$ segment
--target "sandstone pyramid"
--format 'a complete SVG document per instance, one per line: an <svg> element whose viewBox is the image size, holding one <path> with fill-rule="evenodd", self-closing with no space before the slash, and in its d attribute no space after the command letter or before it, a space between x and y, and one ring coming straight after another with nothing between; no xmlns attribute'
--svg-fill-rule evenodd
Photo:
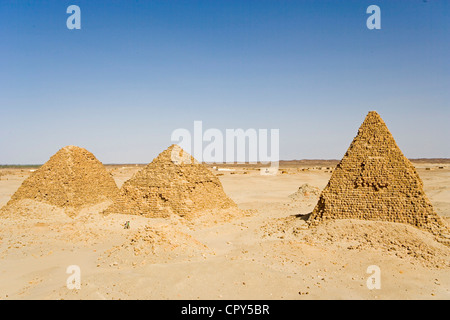
<svg viewBox="0 0 450 320"><path fill-rule="evenodd" d="M237 209L236 204L225 194L220 181L207 167L199 163L191 156L185 152L177 145L172 145L156 157L153 161L122 185L118 199L104 213L115 213L134 214L149 217L167 217L173 214L190 218L207 211L226 209Z"/></svg>
<svg viewBox="0 0 450 320"><path fill-rule="evenodd" d="M61 149L36 171L31 174L22 184L17 191L12 197L6 206L11 206L21 201L30 199L36 201L64 208L79 208L83 206L97 204L109 200L113 200L117 195L119 191L112 176L106 170L101 162L91 153L85 149L74 146L68 146Z"/></svg>
<svg viewBox="0 0 450 320"><path fill-rule="evenodd" d="M311 224L316 224L320 221L330 219L351 219L378 220L403 223L409 224L436 234L446 230L446 224L434 211L432 205L424 192L423 184L413 165L402 153L384 122L375 111L369 113L345 155L334 171L326 187L322 192L318 202L309 220Z"/></svg>

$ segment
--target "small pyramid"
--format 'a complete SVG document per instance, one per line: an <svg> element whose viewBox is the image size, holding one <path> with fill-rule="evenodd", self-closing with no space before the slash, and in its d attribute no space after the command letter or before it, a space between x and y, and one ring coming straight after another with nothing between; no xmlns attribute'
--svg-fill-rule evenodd
<svg viewBox="0 0 450 320"><path fill-rule="evenodd" d="M331 219L352 219L377 220L404 223L438 234L445 228L445 223L434 211L431 203L425 194L422 181L411 162L404 156L384 122L375 111L369 113L345 155L334 171L327 185L321 194L318 202L309 220L311 224L316 224L320 221Z"/></svg>
<svg viewBox="0 0 450 320"><path fill-rule="evenodd" d="M118 199L103 213L115 213L134 214L149 217L167 217L174 213L180 216L192 217L202 212L220 209L237 208L236 204L226 195L219 179L205 166L199 163L190 155L183 150L177 145L172 145L160 154L149 164L122 185Z"/></svg>
<svg viewBox="0 0 450 320"><path fill-rule="evenodd" d="M114 199L117 195L118 189L112 176L106 170L101 162L91 153L85 149L74 146L67 146L61 149L36 171L31 174L22 184L6 205L9 206L22 200L28 199L53 205L58 207L67 208L79 208L86 205L94 205L105 201Z"/></svg>

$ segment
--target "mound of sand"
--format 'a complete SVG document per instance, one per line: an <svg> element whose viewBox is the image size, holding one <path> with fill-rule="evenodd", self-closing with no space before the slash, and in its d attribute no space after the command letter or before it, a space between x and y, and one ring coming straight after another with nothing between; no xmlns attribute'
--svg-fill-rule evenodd
<svg viewBox="0 0 450 320"><path fill-rule="evenodd" d="M213 253L209 248L188 234L180 231L169 225L155 227L147 225L130 234L124 243L111 249L106 251L99 259L99 264L112 267L144 265L150 263L165 263L171 261L185 261L196 258L202 259L208 255Z"/></svg>
<svg viewBox="0 0 450 320"><path fill-rule="evenodd" d="M354 219L344 219L325 222L315 227L308 228L304 221L295 216L273 220L262 227L263 237L291 240L299 240L311 245L329 250L329 249L365 251L373 250L407 260L413 264L419 263L427 267L440 268L450 268L450 248L436 240L434 236L428 232L423 231L411 226L404 224L379 221L366 221Z"/></svg>
<svg viewBox="0 0 450 320"><path fill-rule="evenodd" d="M230 211L237 210L237 206L225 193L219 179L205 166L197 162L193 157L186 153L178 145L172 145L144 168L123 184L119 196L112 206L107 209L104 213L117 213L141 215L148 217L167 217L173 214L188 218L199 216L206 212L210 213L219 210L226 210Z"/></svg>
<svg viewBox="0 0 450 320"><path fill-rule="evenodd" d="M355 250L367 250L371 249L378 250L394 255L402 259L408 259L419 262L426 266L439 268L450 267L450 249L446 246L436 241L433 235L422 231L408 225L396 223L353 220L337 220L327 224L311 229L309 234L304 239L308 242L325 247L332 245L342 249Z"/></svg>
<svg viewBox="0 0 450 320"><path fill-rule="evenodd" d="M434 211L431 203L425 194L421 180L412 164L402 153L381 117L375 112L369 112L347 152L334 171L311 216L310 222L316 225L319 221L334 219L357 219L406 223L431 232L436 235L448 233L448 229L445 222Z"/></svg>
<svg viewBox="0 0 450 320"><path fill-rule="evenodd" d="M24 207L21 201L27 199L48 204L61 208L67 208L69 212L73 213L84 206L94 205L103 202L112 200L117 196L118 190L113 178L106 170L100 161L97 160L93 154L82 148L74 146L68 146L61 149L54 155L41 167L30 175L22 184L7 204L5 210L12 211L7 207ZM25 212L22 208L21 211Z"/></svg>
<svg viewBox="0 0 450 320"><path fill-rule="evenodd" d="M320 189L316 187L312 186L308 184L302 184L296 192L288 196L294 201L300 201L312 199L317 198L320 194Z"/></svg>
<svg viewBox="0 0 450 320"><path fill-rule="evenodd" d="M67 217L68 213L67 209L55 206L50 204L37 201L29 199L25 199L21 200L18 200L10 203L1 209L0 213L2 218L15 219L19 219L30 220L30 219L42 221L55 221L68 222L71 220L68 216Z"/></svg>

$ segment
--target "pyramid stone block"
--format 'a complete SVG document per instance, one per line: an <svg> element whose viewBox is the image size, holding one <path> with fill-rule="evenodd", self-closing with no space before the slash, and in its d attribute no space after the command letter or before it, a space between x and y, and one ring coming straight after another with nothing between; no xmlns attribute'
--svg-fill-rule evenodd
<svg viewBox="0 0 450 320"><path fill-rule="evenodd" d="M236 204L226 195L219 179L204 165L197 162L194 158L184 151L177 145L172 145L156 157L153 161L122 185L118 199L104 213L113 213L134 214L149 217L167 217L173 214L185 217L192 217L205 211L210 211L233 208L237 208Z"/></svg>
<svg viewBox="0 0 450 320"><path fill-rule="evenodd" d="M318 202L309 220L313 225L325 220L334 219L355 219L389 221L410 224L419 228L438 234L447 229L446 224L434 211L431 203L425 194L422 181L413 165L402 153L384 122L375 111L369 113L345 155L337 166L325 188L322 192Z"/></svg>
<svg viewBox="0 0 450 320"><path fill-rule="evenodd" d="M7 206L12 205L22 200L29 199L64 208L79 208L83 206L98 204L105 201L112 200L116 197L119 191L112 176L106 170L101 162L91 153L85 149L74 146L68 146L61 149L36 171L31 174L22 184L12 197Z"/></svg>

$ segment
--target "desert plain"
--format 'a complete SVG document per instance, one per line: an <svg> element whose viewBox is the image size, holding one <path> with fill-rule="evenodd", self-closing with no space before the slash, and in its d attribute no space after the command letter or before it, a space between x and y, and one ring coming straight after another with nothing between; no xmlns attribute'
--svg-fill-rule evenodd
<svg viewBox="0 0 450 320"><path fill-rule="evenodd" d="M439 242L429 233L409 225L398 223L344 219L328 222L312 228L303 220L312 212L338 161L281 161L278 175L261 175L259 165L209 165L210 170L219 178L225 192L242 210L242 214L223 218L212 215L197 219L186 219L175 215L165 218L150 218L137 215L101 213L111 204L107 202L85 207L75 216L68 216L63 209L30 200L27 206L29 214L0 216L0 299L272 299L450 299L450 248ZM424 185L424 190L438 215L450 223L450 159L412 160ZM1 168L0 173L0 208L5 205L34 168ZM141 165L105 165L119 188L144 166ZM79 266L81 273L81 289L67 288L67 268L73 265ZM378 266L380 271L380 289L368 289L367 282L369 277L368 266ZM129 228L123 228L129 220Z"/></svg>

